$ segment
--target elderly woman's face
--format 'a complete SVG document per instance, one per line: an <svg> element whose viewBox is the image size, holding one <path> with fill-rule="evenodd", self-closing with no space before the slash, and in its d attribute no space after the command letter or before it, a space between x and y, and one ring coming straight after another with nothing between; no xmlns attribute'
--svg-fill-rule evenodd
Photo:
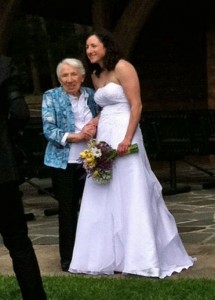
<svg viewBox="0 0 215 300"><path fill-rule="evenodd" d="M84 76L82 75L81 74L79 69L66 64L64 64L61 69L60 77L59 80L62 86L66 92L75 96L79 96L80 94L80 89L81 85L84 80Z"/></svg>

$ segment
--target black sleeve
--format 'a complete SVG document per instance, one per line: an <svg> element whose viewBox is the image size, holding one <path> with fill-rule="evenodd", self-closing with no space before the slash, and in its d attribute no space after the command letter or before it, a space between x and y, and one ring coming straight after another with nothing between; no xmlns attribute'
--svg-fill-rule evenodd
<svg viewBox="0 0 215 300"><path fill-rule="evenodd" d="M28 106L25 100L24 94L22 93L21 89L21 85L19 80L19 76L15 67L15 66L11 65L11 74L7 81L7 85L8 105L9 105L8 110L8 114L9 126L11 134L13 135L23 130L27 123L30 117L30 114Z"/></svg>

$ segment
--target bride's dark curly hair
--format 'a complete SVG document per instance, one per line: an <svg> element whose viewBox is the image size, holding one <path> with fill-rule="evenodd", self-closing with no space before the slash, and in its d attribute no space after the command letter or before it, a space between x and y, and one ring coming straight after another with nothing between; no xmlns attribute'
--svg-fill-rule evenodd
<svg viewBox="0 0 215 300"><path fill-rule="evenodd" d="M94 35L98 37L98 38L103 44L106 50L106 52L105 56L103 60L103 68L109 71L114 70L117 63L122 57L119 47L111 34L107 31L103 29L99 29L101 30L94 30L89 33L86 38L86 41L90 36ZM96 63L92 64L85 53L84 56L85 64L86 68L90 71L91 75L93 72L98 78L103 69L100 66L100 65Z"/></svg>

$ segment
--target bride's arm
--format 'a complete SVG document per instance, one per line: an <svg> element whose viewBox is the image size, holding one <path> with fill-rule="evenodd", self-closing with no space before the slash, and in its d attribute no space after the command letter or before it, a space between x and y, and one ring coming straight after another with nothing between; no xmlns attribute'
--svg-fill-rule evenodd
<svg viewBox="0 0 215 300"><path fill-rule="evenodd" d="M85 136L85 139L88 140L91 138L95 137L97 129L98 122L99 118L99 116L97 116L90 121L83 127L81 132L83 132Z"/></svg>
<svg viewBox="0 0 215 300"><path fill-rule="evenodd" d="M120 60L116 66L115 71L116 76L122 86L127 99L128 99L130 106L130 114L129 123L123 140L119 144L117 150L118 154L121 155L127 152L128 148L131 144L134 135L140 120L142 111L142 104L140 92L140 88L139 79L136 71L132 64L124 60Z"/></svg>

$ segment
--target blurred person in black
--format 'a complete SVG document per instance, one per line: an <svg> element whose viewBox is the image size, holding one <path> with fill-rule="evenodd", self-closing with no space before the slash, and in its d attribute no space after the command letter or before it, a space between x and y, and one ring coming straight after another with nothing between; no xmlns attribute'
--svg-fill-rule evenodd
<svg viewBox="0 0 215 300"><path fill-rule="evenodd" d="M0 112L0 191L1 195L0 206L0 232L5 246L9 251L10 256L12 260L13 267L21 292L23 300L46 300L47 298L44 290L37 258L31 241L28 235L28 230L19 186L20 182L15 154L15 144L14 140L17 136L24 128L29 118L29 110L24 98L20 91L19 78L17 71L10 58L0 54L0 103L1 107Z"/></svg>

